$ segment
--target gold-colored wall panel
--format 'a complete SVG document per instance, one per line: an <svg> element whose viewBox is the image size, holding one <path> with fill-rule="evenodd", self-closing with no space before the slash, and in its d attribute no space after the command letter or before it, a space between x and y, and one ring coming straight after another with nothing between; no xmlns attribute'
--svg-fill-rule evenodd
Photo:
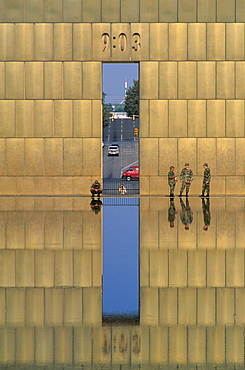
<svg viewBox="0 0 245 370"><path fill-rule="evenodd" d="M197 63L197 98L200 99L214 99L216 96L216 66L215 62L201 62Z"/></svg>
<svg viewBox="0 0 245 370"><path fill-rule="evenodd" d="M189 100L188 103L188 137L206 137L206 100Z"/></svg>
<svg viewBox="0 0 245 370"><path fill-rule="evenodd" d="M210 60L224 60L225 58L225 24L223 23L208 23L207 26L207 59Z"/></svg>
<svg viewBox="0 0 245 370"><path fill-rule="evenodd" d="M31 288L26 290L26 322L27 326L36 326L36 327L45 325L44 324L44 289L41 289Z"/></svg>
<svg viewBox="0 0 245 370"><path fill-rule="evenodd" d="M140 152L140 157L142 162L140 163L144 163L144 165L141 169L141 173L143 176L146 175L158 175L158 164L159 160L158 153L158 140L154 138L143 138L141 139Z"/></svg>
<svg viewBox="0 0 245 370"><path fill-rule="evenodd" d="M28 22L33 22L34 18L35 20L35 22L42 22L44 19L44 13L43 0L25 0L25 21Z"/></svg>
<svg viewBox="0 0 245 370"><path fill-rule="evenodd" d="M244 100L227 100L226 103L226 137L244 137L244 130L245 126L244 117Z"/></svg>
<svg viewBox="0 0 245 370"><path fill-rule="evenodd" d="M229 60L244 60L244 23L227 23L226 26L226 59Z"/></svg>
<svg viewBox="0 0 245 370"><path fill-rule="evenodd" d="M48 138L44 140L44 151L45 171L45 175L48 176L62 176L63 174L63 155L64 157L63 148L63 140L60 138Z"/></svg>
<svg viewBox="0 0 245 370"><path fill-rule="evenodd" d="M237 139L236 140L236 175L244 175L245 171L245 162L243 159L245 155L245 138L239 138Z"/></svg>
<svg viewBox="0 0 245 370"><path fill-rule="evenodd" d="M168 285L168 252L165 250L159 251L151 250L150 253L150 286L159 287L167 287Z"/></svg>
<svg viewBox="0 0 245 370"><path fill-rule="evenodd" d="M43 99L44 97L44 66L42 62L29 62L25 63L25 98L28 99Z"/></svg>
<svg viewBox="0 0 245 370"><path fill-rule="evenodd" d="M84 3L80 0L64 0L63 5L63 21L66 22L81 22L82 20L82 3Z"/></svg>
<svg viewBox="0 0 245 370"><path fill-rule="evenodd" d="M187 24L185 23L170 23L169 26L169 59L172 60L187 60Z"/></svg>
<svg viewBox="0 0 245 370"><path fill-rule="evenodd" d="M236 5L234 0L218 0L217 3L217 22L235 22L235 9Z"/></svg>
<svg viewBox="0 0 245 370"><path fill-rule="evenodd" d="M170 100L169 103L169 136L172 137L187 137L187 101L185 100Z"/></svg>
<svg viewBox="0 0 245 370"><path fill-rule="evenodd" d="M9 176L16 176L24 174L25 170L24 155L24 139L18 139L6 139L6 174Z"/></svg>
<svg viewBox="0 0 245 370"><path fill-rule="evenodd" d="M83 175L98 176L101 172L101 139L99 138L84 138L83 141L82 154L83 152L82 161L82 171Z"/></svg>
<svg viewBox="0 0 245 370"><path fill-rule="evenodd" d="M141 71L140 96L141 99L158 99L158 63L156 62L142 62L141 65Z"/></svg>
<svg viewBox="0 0 245 370"><path fill-rule="evenodd" d="M49 23L47 23L37 24L39 23L35 24L35 59L38 60L53 60L54 55L53 46L54 42L53 29L53 24Z"/></svg>
<svg viewBox="0 0 245 370"><path fill-rule="evenodd" d="M135 22L139 22L139 4L140 0L133 1L129 0L124 0L126 1L121 2L121 22L131 22L131 23Z"/></svg>
<svg viewBox="0 0 245 370"><path fill-rule="evenodd" d="M101 83L101 63L97 62L84 62L82 67L83 69L83 99L101 99L101 94L102 88Z"/></svg>
<svg viewBox="0 0 245 370"><path fill-rule="evenodd" d="M102 22L119 22L120 20L120 0L115 0L112 2L109 0L103 0L102 3Z"/></svg>
<svg viewBox="0 0 245 370"><path fill-rule="evenodd" d="M132 49L131 60L134 61L146 61L150 60L150 30L149 32L150 27L149 23L144 23L134 24L135 23L131 24L131 35L133 36L131 41L132 43ZM137 36L140 35L140 38Z"/></svg>
<svg viewBox="0 0 245 370"><path fill-rule="evenodd" d="M1 40L0 49L0 59L3 60L13 60L14 54L14 24L0 24L0 36Z"/></svg>
<svg viewBox="0 0 245 370"><path fill-rule="evenodd" d="M176 1L172 0L159 0L159 22L177 22L177 5Z"/></svg>
<svg viewBox="0 0 245 370"><path fill-rule="evenodd" d="M112 45L111 53L111 57L113 61L117 61L121 62L124 61L128 61L130 58L131 51L132 49L130 44L131 42L130 37L124 36L126 35L130 35L130 28L131 28L129 24L117 23L115 23L111 25L111 35L115 35L111 41Z"/></svg>
<svg viewBox="0 0 245 370"><path fill-rule="evenodd" d="M74 133L74 137L90 137L92 133L91 126L91 101L89 100L80 100L76 101L77 100L73 101L73 121Z"/></svg>
<svg viewBox="0 0 245 370"><path fill-rule="evenodd" d="M190 324L191 325L195 325L196 323L196 290L195 288L187 287L189 288L180 289L178 298L179 300L179 324L182 325Z"/></svg>
<svg viewBox="0 0 245 370"><path fill-rule="evenodd" d="M151 47L150 58L152 60L168 60L168 24L164 23L153 23L151 24L150 25L150 43Z"/></svg>
<svg viewBox="0 0 245 370"><path fill-rule="evenodd" d="M196 97L196 63L194 62L181 62L179 63L178 64L178 99L195 99Z"/></svg>
<svg viewBox="0 0 245 370"><path fill-rule="evenodd" d="M35 254L35 286L38 287L53 287L54 285L54 253L55 252L46 250L44 254L43 251L36 251Z"/></svg>
<svg viewBox="0 0 245 370"><path fill-rule="evenodd" d="M206 60L206 24L190 23L189 22L187 32L188 30L188 60Z"/></svg>
<svg viewBox="0 0 245 370"><path fill-rule="evenodd" d="M23 24L19 23L21 24L15 24L14 31L15 35L14 44L14 59L17 60L33 60L34 58L34 25L32 24Z"/></svg>
<svg viewBox="0 0 245 370"><path fill-rule="evenodd" d="M64 99L82 99L82 88L83 83L82 74L82 66L83 64L79 62L68 62L63 64L64 72Z"/></svg>
<svg viewBox="0 0 245 370"><path fill-rule="evenodd" d="M239 22L244 22L245 20L245 5L243 1L244 0L237 0L236 3L236 21Z"/></svg>
<svg viewBox="0 0 245 370"><path fill-rule="evenodd" d="M224 137L225 135L225 101L223 100L208 100L207 103L207 136L210 137Z"/></svg>
<svg viewBox="0 0 245 370"><path fill-rule="evenodd" d="M72 24L66 23L57 23L59 24L54 24L54 60L59 60L63 61L68 60L72 60Z"/></svg>
<svg viewBox="0 0 245 370"><path fill-rule="evenodd" d="M24 63L12 62L8 62L10 63L6 63L6 99L23 99L24 97Z"/></svg>
<svg viewBox="0 0 245 370"><path fill-rule="evenodd" d="M146 0L140 0L140 22L158 22L158 0L153 0L150 2Z"/></svg>
<svg viewBox="0 0 245 370"><path fill-rule="evenodd" d="M16 285L21 287L34 286L34 251L26 250L17 250L16 253Z"/></svg>
<svg viewBox="0 0 245 370"><path fill-rule="evenodd" d="M8 0L10 1L5 1L5 19L7 22L11 22L15 21L16 22L20 22L24 21L24 2L25 1L21 0L17 2L16 0Z"/></svg>
<svg viewBox="0 0 245 370"><path fill-rule="evenodd" d="M235 175L235 170L236 172L235 165L235 139L231 138L218 138L217 141L217 158L219 159L217 162L217 175Z"/></svg>
<svg viewBox="0 0 245 370"><path fill-rule="evenodd" d="M48 62L44 64L44 81L45 85L44 96L45 99L62 99L63 96L62 91L62 82L63 66L61 62Z"/></svg>
<svg viewBox="0 0 245 370"><path fill-rule="evenodd" d="M216 20L216 2L215 2L212 0L200 0L198 1L197 20L199 22L215 22Z"/></svg>
<svg viewBox="0 0 245 370"><path fill-rule="evenodd" d="M208 163L209 167L211 170L211 175L216 175L216 166L217 160L216 162L217 154L217 146L216 139L214 138L198 138L197 141L197 171L198 175L203 175L203 165L206 161ZM211 188L212 186L212 181L211 183Z"/></svg>
<svg viewBox="0 0 245 370"><path fill-rule="evenodd" d="M57 137L72 137L73 135L73 130L72 113L73 108L72 105L72 101L58 100L54 102L54 136Z"/></svg>
<svg viewBox="0 0 245 370"><path fill-rule="evenodd" d="M34 124L35 122L34 129L34 136L37 137L52 137L53 135L53 126L54 118L53 105L53 101L52 101L39 100L35 101L35 112L34 120L35 118Z"/></svg>
<svg viewBox="0 0 245 370"><path fill-rule="evenodd" d="M168 137L168 101L166 100L151 100L150 103L149 111L150 115L150 137ZM157 125L156 122L160 122Z"/></svg>
<svg viewBox="0 0 245 370"><path fill-rule="evenodd" d="M197 5L195 0L179 0L178 5L178 22L196 22L196 7Z"/></svg>
<svg viewBox="0 0 245 370"><path fill-rule="evenodd" d="M47 22L62 22L62 2L61 2L58 0L44 0L44 21Z"/></svg>
<svg viewBox="0 0 245 370"><path fill-rule="evenodd" d="M236 98L239 99L245 99L245 63L243 62L237 62L236 65Z"/></svg>
<svg viewBox="0 0 245 370"><path fill-rule="evenodd" d="M43 139L39 138L40 139L29 139L25 140L25 152L24 156L25 160L25 174L28 176L32 175L33 176L40 176L44 175L44 144Z"/></svg>
<svg viewBox="0 0 245 370"><path fill-rule="evenodd" d="M91 43L92 33L92 28L96 25L90 23L86 24L87 23L79 24L73 24L72 33L73 31L73 49L72 47L73 58L72 58L74 61L79 60L84 60L84 61L93 59L92 58L92 47ZM94 59L95 61L95 57L93 57Z"/></svg>
<svg viewBox="0 0 245 370"><path fill-rule="evenodd" d="M64 142L64 175L81 175L82 173L82 163L81 158L83 158L82 156L82 152L83 142L81 138L75 138L73 139L65 139Z"/></svg>
<svg viewBox="0 0 245 370"><path fill-rule="evenodd" d="M0 265L1 267L0 272L1 282L1 286L8 287L14 287L15 285L15 251L13 251L1 250L0 255Z"/></svg>
<svg viewBox="0 0 245 370"><path fill-rule="evenodd" d="M101 22L101 1L99 0L83 0L83 5L82 3L83 9L82 8L83 18L83 22L90 22L94 23L95 22Z"/></svg>
<svg viewBox="0 0 245 370"><path fill-rule="evenodd" d="M177 62L160 62L159 65L159 99L177 99L177 70L178 66Z"/></svg>
<svg viewBox="0 0 245 370"><path fill-rule="evenodd" d="M1 121L0 130L0 136L3 137L8 137L15 136L15 101L12 101L0 100L0 123Z"/></svg>
<svg viewBox="0 0 245 370"><path fill-rule="evenodd" d="M218 62L217 65L217 99L234 99L235 97L235 63L233 62Z"/></svg>

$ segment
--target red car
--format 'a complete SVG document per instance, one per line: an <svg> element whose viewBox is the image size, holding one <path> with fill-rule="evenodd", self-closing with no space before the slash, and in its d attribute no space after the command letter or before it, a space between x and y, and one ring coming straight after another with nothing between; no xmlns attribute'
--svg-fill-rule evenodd
<svg viewBox="0 0 245 370"><path fill-rule="evenodd" d="M132 179L137 179L138 181L139 177L139 167L137 166L130 166L124 173L123 171L122 178L123 179L127 179L125 180L130 181Z"/></svg>

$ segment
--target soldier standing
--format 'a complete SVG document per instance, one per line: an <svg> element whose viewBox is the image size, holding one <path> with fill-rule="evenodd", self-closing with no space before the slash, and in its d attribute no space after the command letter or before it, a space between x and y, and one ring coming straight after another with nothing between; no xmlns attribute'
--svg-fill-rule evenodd
<svg viewBox="0 0 245 370"><path fill-rule="evenodd" d="M206 190L206 197L209 197L210 189L211 173L207 163L204 163L203 166L204 170L203 181L202 188L202 192L201 197L205 197L204 196Z"/></svg>
<svg viewBox="0 0 245 370"><path fill-rule="evenodd" d="M189 167L189 163L185 163L185 165L181 172L180 177L180 181L182 182L182 186L181 187L179 196L181 197L184 190L186 187L186 196L188 196L189 191L191 184L193 180L193 173L191 169Z"/></svg>
<svg viewBox="0 0 245 370"><path fill-rule="evenodd" d="M175 185L177 181L177 178L175 174L174 173L174 166L172 166L171 165L170 170L168 173L168 183L170 187L170 197L173 197L174 195Z"/></svg>

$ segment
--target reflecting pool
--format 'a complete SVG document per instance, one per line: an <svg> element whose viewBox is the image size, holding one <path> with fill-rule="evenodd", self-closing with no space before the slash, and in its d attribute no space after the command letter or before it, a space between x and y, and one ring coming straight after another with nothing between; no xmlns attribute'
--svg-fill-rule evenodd
<svg viewBox="0 0 245 370"><path fill-rule="evenodd" d="M131 228L135 222L135 209L138 213L138 268L139 278L137 283L140 306L140 316L138 324L126 321L120 323L103 321L103 274L107 268L105 245L102 245L105 230L103 225L113 223L118 217L121 221L120 208L127 207L127 199L122 196L112 201L107 197L92 200L88 197L10 197L0 199L0 367L39 369L43 368L112 369L167 369L188 368L203 369L244 368L245 299L244 275L245 225L245 197L212 197L208 200L199 198L137 197L130 214L126 216ZM116 232L113 241L119 242L127 232L113 227L110 232ZM115 206L118 213L106 212ZM115 301L113 293L110 298Z"/></svg>

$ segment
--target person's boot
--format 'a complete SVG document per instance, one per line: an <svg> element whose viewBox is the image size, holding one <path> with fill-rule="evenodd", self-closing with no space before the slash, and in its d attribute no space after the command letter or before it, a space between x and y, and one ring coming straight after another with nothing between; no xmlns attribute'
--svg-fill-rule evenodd
<svg viewBox="0 0 245 370"><path fill-rule="evenodd" d="M198 196L201 197L203 198L204 197L204 193L203 191L201 195Z"/></svg>
<svg viewBox="0 0 245 370"><path fill-rule="evenodd" d="M188 197L189 192L187 190L186 193L186 197Z"/></svg>
<svg viewBox="0 0 245 370"><path fill-rule="evenodd" d="M182 197L182 192L180 192L179 197Z"/></svg>

